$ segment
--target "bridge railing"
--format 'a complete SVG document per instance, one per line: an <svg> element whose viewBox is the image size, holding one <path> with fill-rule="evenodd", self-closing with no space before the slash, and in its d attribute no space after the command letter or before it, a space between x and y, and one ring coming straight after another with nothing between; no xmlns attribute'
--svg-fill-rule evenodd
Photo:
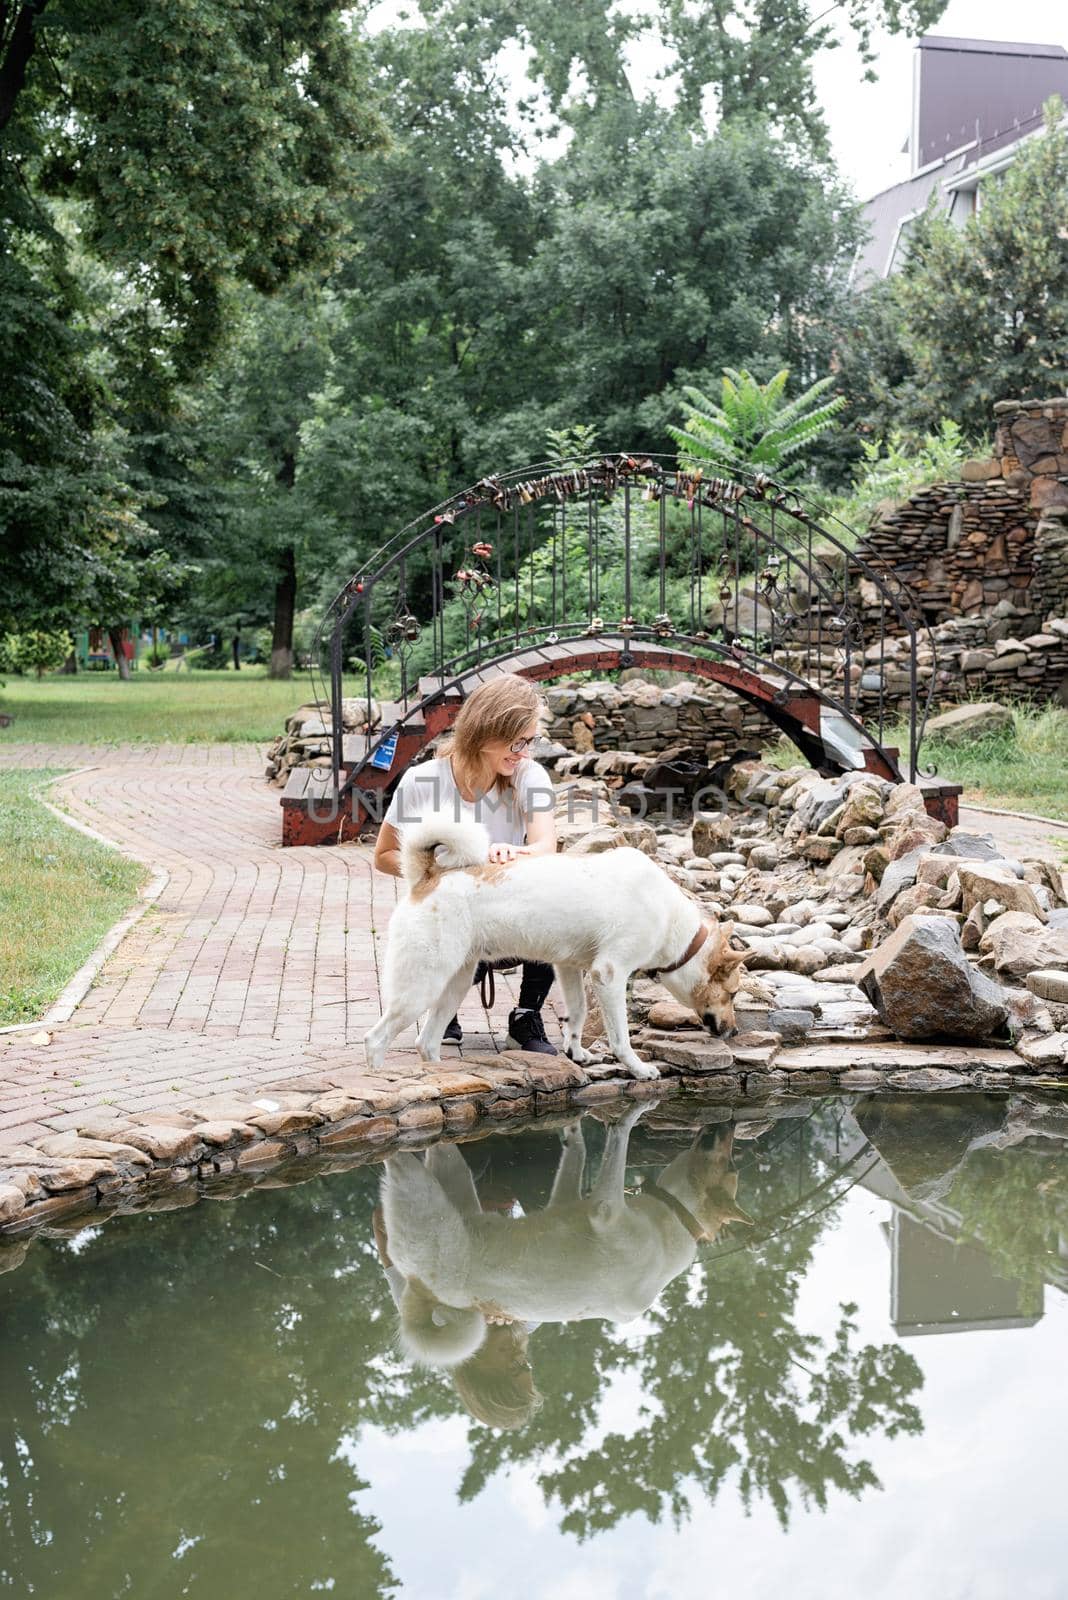
<svg viewBox="0 0 1068 1600"><path fill-rule="evenodd" d="M910 778L916 778L934 668L922 683L916 654L919 635L930 633L906 587L854 551L850 530L818 513L802 492L759 475L725 481L647 454L614 453L566 470L545 463L486 478L432 509L384 543L339 591L322 621L315 650L332 716L332 760L336 785L342 780L344 723L361 700L368 741L363 766L390 728L374 725L376 705L387 696L411 716L445 686L527 646L609 634L627 640L652 639L683 644L688 650L754 664L792 684L810 684L882 750L891 723L907 722ZM887 647L904 636L908 643L903 706L900 658ZM864 606L857 603L859 581L865 582Z"/></svg>

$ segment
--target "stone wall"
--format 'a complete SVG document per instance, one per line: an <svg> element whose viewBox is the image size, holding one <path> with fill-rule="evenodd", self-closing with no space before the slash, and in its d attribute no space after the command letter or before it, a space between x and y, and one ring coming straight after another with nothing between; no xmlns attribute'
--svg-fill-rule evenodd
<svg viewBox="0 0 1068 1600"><path fill-rule="evenodd" d="M1057 701L1068 705L1068 618L1051 618L1025 634L1008 604L985 616L950 619L933 629L934 647L922 636L917 649L917 672L922 706L931 678L935 677L933 703L935 707L976 699ZM904 638L869 647L863 667L854 667L854 684L861 721L877 716L881 690L885 705L906 709L909 692L908 650Z"/></svg>
<svg viewBox="0 0 1068 1600"><path fill-rule="evenodd" d="M577 752L619 750L641 753L657 753L674 746L692 746L711 763L745 745L758 745L778 738L778 731L769 720L730 690L714 682L679 681L665 687L624 675L623 681L562 682L544 690L550 716L544 731L550 740Z"/></svg>
<svg viewBox="0 0 1068 1600"><path fill-rule="evenodd" d="M857 548L873 565L891 567L918 597L929 622L956 616L976 616L1002 603L1014 607L1017 615L1038 622L1043 616L1068 609L1068 396L1039 401L1005 401L995 406L996 432L992 456L963 464L960 482L932 485L882 515ZM870 612L878 606L874 587L862 582L861 597Z"/></svg>
<svg viewBox="0 0 1068 1600"><path fill-rule="evenodd" d="M550 715L542 730L549 740L576 753L622 751L648 756L676 746L691 746L710 763L744 748L777 741L780 733L765 716L716 683L681 680L664 687L637 676L626 681L561 682L544 690ZM976 699L1053 701L1068 705L1068 618L1050 618L1022 637L1014 631L1017 621L1009 604L986 616L952 619L933 629L934 649L924 637L919 644L917 670L921 712L931 678L935 677L933 708ZM869 647L866 661L853 664L853 701L860 720L875 730L881 696L888 713L907 711L910 683L906 640L891 640Z"/></svg>

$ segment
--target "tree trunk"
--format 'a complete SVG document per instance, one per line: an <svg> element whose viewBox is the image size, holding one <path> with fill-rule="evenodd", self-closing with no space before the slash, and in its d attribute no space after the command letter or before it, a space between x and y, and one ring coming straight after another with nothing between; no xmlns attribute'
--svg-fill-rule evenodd
<svg viewBox="0 0 1068 1600"><path fill-rule="evenodd" d="M108 633L112 651L121 681L130 681L130 666L124 650L122 637L123 629L119 628L109 628Z"/></svg>
<svg viewBox="0 0 1068 1600"><path fill-rule="evenodd" d="M0 12L4 25L0 32L7 36L6 49L0 61L0 130L5 129L13 114L16 100L24 87L27 67L34 50L36 39L36 26L48 0L27 0L19 8L13 24L8 32L8 6L0 6Z"/></svg>
<svg viewBox="0 0 1068 1600"><path fill-rule="evenodd" d="M275 587L275 607L271 657L269 677L279 679L288 679L292 674L294 661L293 652L293 628L297 583L295 551L291 545L285 547L280 553L280 575Z"/></svg>
<svg viewBox="0 0 1068 1600"><path fill-rule="evenodd" d="M233 664L235 671L240 671L240 637L239 633L235 633L232 640L232 652Z"/></svg>
<svg viewBox="0 0 1068 1600"><path fill-rule="evenodd" d="M76 651L72 650L65 660L61 670L61 675L76 675L78 669Z"/></svg>

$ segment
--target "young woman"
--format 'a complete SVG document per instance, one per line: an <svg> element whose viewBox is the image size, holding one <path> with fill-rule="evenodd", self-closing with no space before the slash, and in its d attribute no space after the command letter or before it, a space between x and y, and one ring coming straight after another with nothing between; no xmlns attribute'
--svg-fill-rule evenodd
<svg viewBox="0 0 1068 1600"><path fill-rule="evenodd" d="M555 854L556 840L553 785L547 771L528 756L537 735L541 698L533 685L517 675L505 674L480 686L465 700L450 734L442 741L437 758L408 768L399 781L381 825L373 859L377 869L399 877L402 828L435 811L483 823L491 837L489 861L505 864L523 855ZM548 1054L558 1053L546 1037L540 1012L554 979L551 964L524 961L517 1007L509 1014L507 1046ZM445 1030L445 1040L460 1043L463 1034L455 1016Z"/></svg>

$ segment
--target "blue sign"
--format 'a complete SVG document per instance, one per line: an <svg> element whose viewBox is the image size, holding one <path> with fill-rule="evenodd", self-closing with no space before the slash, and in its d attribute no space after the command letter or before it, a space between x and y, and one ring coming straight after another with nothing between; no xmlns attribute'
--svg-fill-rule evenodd
<svg viewBox="0 0 1068 1600"><path fill-rule="evenodd" d="M395 757L399 735L395 729L376 750L371 758L370 765L377 769L386 771L390 770Z"/></svg>

